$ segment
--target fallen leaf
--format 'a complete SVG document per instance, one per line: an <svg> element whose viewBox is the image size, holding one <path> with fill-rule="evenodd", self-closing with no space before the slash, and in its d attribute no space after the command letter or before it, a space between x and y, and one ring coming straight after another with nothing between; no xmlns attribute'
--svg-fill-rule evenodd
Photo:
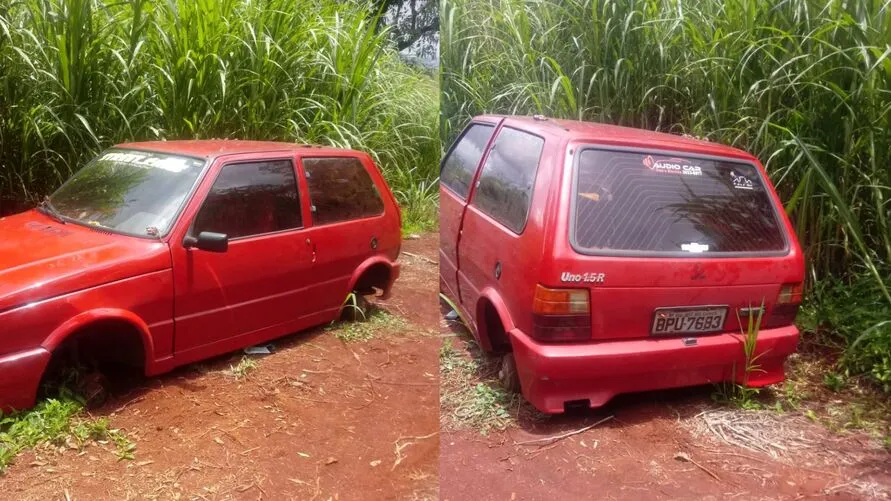
<svg viewBox="0 0 891 501"><path fill-rule="evenodd" d="M337 463L338 460L336 458L330 457L326 460L325 465L330 465L336 463Z"/></svg>

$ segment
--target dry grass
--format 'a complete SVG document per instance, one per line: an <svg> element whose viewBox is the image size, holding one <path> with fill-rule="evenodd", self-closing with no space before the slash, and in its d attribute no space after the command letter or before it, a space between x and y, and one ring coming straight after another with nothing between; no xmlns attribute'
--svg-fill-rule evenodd
<svg viewBox="0 0 891 501"><path fill-rule="evenodd" d="M790 452L817 447L820 443L819 438L806 418L799 416L783 415L770 412L736 410L710 409L697 414L688 424L697 435L710 435L721 442L755 452L761 452L777 458Z"/></svg>
<svg viewBox="0 0 891 501"><path fill-rule="evenodd" d="M441 423L447 429L474 429L485 435L492 430L502 430L517 426L521 423L539 422L548 418L524 400L520 394L514 394L505 390L498 380L498 359L483 352L465 326L458 320L442 320L443 341L440 350L440 395Z"/></svg>

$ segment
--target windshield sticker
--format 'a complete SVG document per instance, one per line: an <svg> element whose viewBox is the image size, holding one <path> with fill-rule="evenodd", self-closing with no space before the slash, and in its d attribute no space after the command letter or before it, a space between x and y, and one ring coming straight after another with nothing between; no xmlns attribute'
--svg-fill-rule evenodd
<svg viewBox="0 0 891 501"><path fill-rule="evenodd" d="M560 278L562 282L567 283L604 283L605 279L605 273L587 273L575 274L571 272L562 272Z"/></svg>
<svg viewBox="0 0 891 501"><path fill-rule="evenodd" d="M101 160L111 161L131 164L143 167L157 168L175 173L180 173L189 167L189 163L185 159L174 157L160 157L146 154L134 153L112 152L104 155Z"/></svg>
<svg viewBox="0 0 891 501"><path fill-rule="evenodd" d="M730 174L732 178L732 181L734 188L739 189L750 190L754 190L752 181L747 179L744 175L738 175L733 171L731 171Z"/></svg>
<svg viewBox="0 0 891 501"><path fill-rule="evenodd" d="M648 154L643 160L644 166L653 171L667 173L696 176L701 176L702 172L701 167L690 163L687 160L679 158L656 159Z"/></svg>
<svg viewBox="0 0 891 501"><path fill-rule="evenodd" d="M700 244L696 242L692 242L690 243L681 245L681 249L686 252L697 253L705 252L709 250L709 245Z"/></svg>

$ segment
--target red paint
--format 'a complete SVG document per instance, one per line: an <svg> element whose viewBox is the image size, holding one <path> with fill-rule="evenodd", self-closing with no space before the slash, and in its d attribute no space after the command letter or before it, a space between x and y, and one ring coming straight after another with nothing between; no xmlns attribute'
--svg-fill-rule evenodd
<svg viewBox="0 0 891 501"><path fill-rule="evenodd" d="M798 332L794 325L770 325L770 315L782 284L803 282L803 256L791 224L770 182L764 187L779 213L780 225L787 235L788 252L778 256L710 257L706 254L675 257L597 256L575 252L569 239L573 176L572 154L585 144L715 156L752 162L766 180L761 162L748 153L728 146L671 135L622 127L561 120L537 120L526 117L483 116L472 123L497 124L494 138L505 125L542 137L544 144L525 229L517 235L474 206L475 185L493 142L489 142L476 171L467 201L445 186L441 186L441 290L457 303L480 345L488 351L500 351L484 312L491 309L499 320L517 362L523 394L536 408L549 413L563 412L565 401L589 400L592 407L600 406L619 393L710 383L742 378L742 352L737 310L765 302L766 311L756 353L765 353L759 361L766 373L754 372L747 384L757 386L783 381L783 360L796 349ZM533 339L533 295L537 285L555 288L587 288L590 293L590 335L583 341L551 343ZM654 308L712 304L729 306L722 333L696 336L696 346L684 346L681 337L656 337L649 335ZM603 283L580 284L561 281L561 272L605 274ZM501 263L501 278L495 278L495 263Z"/></svg>
<svg viewBox="0 0 891 501"><path fill-rule="evenodd" d="M397 259L401 242L399 209L385 181L369 156L356 151L268 142L214 140L131 143L116 147L191 155L207 159L208 166L167 237L156 240L110 233L74 223L63 224L36 210L0 219L0 411L33 406L37 387L52 351L69 336L100 321L115 320L128 323L142 335L146 373L152 376L195 361L238 349L336 319L345 298L364 270L373 264L384 265L391 271L383 290L386 295L399 273ZM302 207L303 228L231 240L228 251L222 254L184 248L183 239L222 166L234 161L293 159ZM384 199L383 215L314 227L309 194L300 159L321 156L358 157ZM369 243L376 237L376 249Z"/></svg>

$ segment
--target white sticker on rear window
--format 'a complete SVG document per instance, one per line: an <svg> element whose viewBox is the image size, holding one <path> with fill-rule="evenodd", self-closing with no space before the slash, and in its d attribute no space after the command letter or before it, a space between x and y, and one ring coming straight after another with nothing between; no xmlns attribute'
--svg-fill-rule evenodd
<svg viewBox="0 0 891 501"><path fill-rule="evenodd" d="M730 174L732 178L732 181L734 188L739 189L750 190L754 190L752 181L742 175L738 175L733 171L731 171Z"/></svg>
<svg viewBox="0 0 891 501"><path fill-rule="evenodd" d="M670 173L675 174L695 176L701 176L702 172L701 167L692 164L687 160L680 158L657 159L648 154L643 160L643 164L649 169L656 172Z"/></svg>
<svg viewBox="0 0 891 501"><path fill-rule="evenodd" d="M696 242L690 242L692 243L682 244L681 249L686 252L697 253L705 252L709 250L709 245L700 244Z"/></svg>

